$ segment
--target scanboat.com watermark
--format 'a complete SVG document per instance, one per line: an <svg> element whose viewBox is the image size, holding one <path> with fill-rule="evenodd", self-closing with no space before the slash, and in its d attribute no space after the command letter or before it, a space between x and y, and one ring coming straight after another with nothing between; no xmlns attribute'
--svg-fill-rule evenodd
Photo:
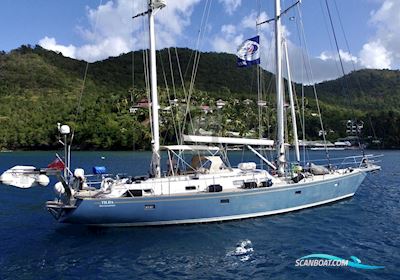
<svg viewBox="0 0 400 280"><path fill-rule="evenodd" d="M336 256L325 254L312 254L310 255L304 256L296 260L295 265L297 267L351 267L359 269L381 269L385 266L378 266L362 264L360 259L354 256L349 257L352 260L347 260Z"/></svg>

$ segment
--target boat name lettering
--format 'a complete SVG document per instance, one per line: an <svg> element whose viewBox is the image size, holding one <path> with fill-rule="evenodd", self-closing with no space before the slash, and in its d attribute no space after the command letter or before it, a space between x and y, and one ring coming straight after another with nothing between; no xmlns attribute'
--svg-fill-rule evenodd
<svg viewBox="0 0 400 280"><path fill-rule="evenodd" d="M102 206L103 205L107 205L114 204L114 202L110 200L106 200L108 201L101 201Z"/></svg>
<svg viewBox="0 0 400 280"><path fill-rule="evenodd" d="M114 201L108 200L104 201L101 201L100 205L98 206L101 207L115 207L116 205L115 206Z"/></svg>

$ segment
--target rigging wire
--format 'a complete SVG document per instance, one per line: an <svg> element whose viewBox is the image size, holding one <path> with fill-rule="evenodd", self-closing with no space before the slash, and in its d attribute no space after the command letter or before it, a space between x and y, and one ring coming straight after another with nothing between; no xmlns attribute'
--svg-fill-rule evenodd
<svg viewBox="0 0 400 280"><path fill-rule="evenodd" d="M294 115L290 114L291 117L290 117L292 124L293 128L292 130L293 134L293 140L297 138L297 143L294 145L298 145L298 135L295 138L294 133L294 124L297 127L297 123L293 124L295 122L296 122L295 116L296 112L296 105L299 109L298 104L297 95L295 86L296 85L292 77L291 82L289 85L289 81L288 79L289 75L293 77L292 68L290 72L288 68L288 67L290 63L289 52L288 53L289 43L288 45L289 40L286 38L284 38L284 43L286 51L284 56L286 62L285 66L287 77L286 79L287 83L288 91L292 90L292 98L294 102L293 101L294 104L291 103L293 102L289 102L290 106L294 106ZM289 21L293 21L295 17L293 16L289 16L288 14ZM299 163L297 159L298 159L296 153L294 154L295 162ZM289 131L286 127L288 136L287 137L288 141L286 142L289 142ZM298 3L297 1L293 1L296 2L290 7L293 7L293 5L297 5ZM286 122L286 126L288 126L288 121L287 119ZM286 112L286 118L288 119L288 115ZM290 153L287 154L290 156ZM298 114L300 115L299 111ZM295 143L295 141L292 142Z"/></svg>
<svg viewBox="0 0 400 280"><path fill-rule="evenodd" d="M324 21L323 19L325 29L328 36L330 48L332 53L334 53L334 49L333 45L332 38L328 23L327 22L327 17L326 12L323 5L323 2L319 1L320 5L321 12L323 16ZM338 63L336 59L334 59L336 69L339 74L340 72L340 71Z"/></svg>
<svg viewBox="0 0 400 280"><path fill-rule="evenodd" d="M266 135L269 139L271 135L270 132L270 118L272 114L272 109L270 105L272 101L272 94L274 90L273 85L274 80L274 76L275 75L271 74L267 85L265 79L261 78L261 99L263 99L265 93L265 100L266 104L265 108L266 122ZM266 68L268 68L268 62L273 61L272 56L273 58L273 44L270 43L267 52L261 52L261 59L265 61ZM273 158L274 154L273 150L264 150L263 153L266 156ZM273 21L268 21L260 22L257 19L257 27L260 28L261 24L265 23L269 23ZM259 13L262 9L262 1L258 0ZM274 126L274 132L271 134L276 134L276 126ZM264 71L263 69L261 72L261 77L263 77ZM250 87L250 91L252 90L253 86L252 87L253 79Z"/></svg>
<svg viewBox="0 0 400 280"><path fill-rule="evenodd" d="M336 1L337 0L334 0L335 9L338 16L338 18L342 33L344 37L345 42L348 53L351 55L351 53L349 45L345 31L343 25L338 7ZM364 92L362 88L361 83L357 75L354 76L358 87L361 93L365 93ZM364 147L359 138L359 144L363 154L364 156L365 150L364 152ZM353 71L356 71L356 68L355 63L353 59L351 59L351 62L353 67ZM374 135L374 137L376 137L374 128L372 125L372 123L370 117L369 118L371 127L373 131Z"/></svg>
<svg viewBox="0 0 400 280"><path fill-rule="evenodd" d="M323 141L324 143L325 153L329 166L330 164L330 159L329 152L327 148L327 145L325 131L323 123L322 118L316 87L310 60L309 58L309 54L307 42L305 37L303 20L301 11L298 5L297 4L297 9L300 20L301 32L307 56L307 60L309 69L309 73L312 81L312 87L313 91L316 101L317 108L320 124L322 132Z"/></svg>
<svg viewBox="0 0 400 280"><path fill-rule="evenodd" d="M187 125L186 124L187 117L188 117L191 125L193 131L194 129L193 121L190 114L190 107L191 97L193 93L194 89L194 85L197 74L198 67L200 60L201 52L200 54L199 48L202 42L205 32L205 28L207 25L211 9L212 1L213 0L207 0L204 8L199 31L200 29L198 36L196 44L196 49L192 71L192 73L187 100L187 105L184 119L183 126Z"/></svg>
<svg viewBox="0 0 400 280"><path fill-rule="evenodd" d="M303 166L305 166L306 160L306 138L305 127L306 129L305 120L305 99L304 82L305 78L304 75L305 66L305 62L304 52L302 52L301 59L301 63L304 67L301 67L301 112L299 109L299 119L302 131L302 135L303 147L302 146L303 154ZM300 49L302 49L302 41L299 23L297 17L295 17L296 27L298 38ZM296 102L298 103L297 97L295 98Z"/></svg>
<svg viewBox="0 0 400 280"><path fill-rule="evenodd" d="M169 66L171 74L171 81L173 89L174 98L174 102L173 103L169 102L171 109L172 117L174 128L176 135L175 134L178 146L179 145L183 144L182 133L180 124L179 109L179 102L176 90L175 79L171 52L171 48L168 48L168 56ZM181 73L180 68L178 57L177 57L179 72L180 73ZM178 165L181 164L181 159L182 158L178 157ZM171 100L169 93L168 95L168 99ZM174 110L173 109L175 106L176 108L175 113ZM177 50L175 47L175 51L177 55ZM182 84L184 90L185 90L184 86L184 84ZM175 119L175 115L176 113L176 121ZM184 92L185 96L186 95L185 91ZM178 153L181 154L181 152Z"/></svg>
<svg viewBox="0 0 400 280"><path fill-rule="evenodd" d="M134 103L135 93L135 61L134 40L132 43L132 50L131 54L132 64L131 68L132 74L132 89L130 93L131 93L131 107ZM132 148L134 151L135 147L135 139L136 138L132 137ZM132 23L131 27L131 31L133 34L135 24L134 23L133 19L131 22ZM132 14L135 14L134 5L132 1ZM132 131L134 131L134 123L132 123Z"/></svg>
<svg viewBox="0 0 400 280"><path fill-rule="evenodd" d="M267 105L272 103L273 82L274 80L273 76L271 73L270 78L268 84L264 91L265 92ZM270 138L270 130L269 132L270 126L270 115L272 111L273 110L269 107L271 106L266 106L265 109L267 116L267 138ZM269 49L265 57L267 62L272 60L273 52L273 48L272 50L273 44L269 44ZM268 113L268 108L271 111L269 112ZM272 156L272 152L271 151L270 156Z"/></svg>
<svg viewBox="0 0 400 280"><path fill-rule="evenodd" d="M343 25L340 14L336 1L336 0L332 1L334 2L335 8L338 18L341 29L345 42L348 53L351 55L351 53L349 45L345 31ZM359 80L357 76L356 78L360 91L363 92L360 81ZM353 70L356 71L356 67L353 59L350 59L351 62L353 67Z"/></svg>
<svg viewBox="0 0 400 280"><path fill-rule="evenodd" d="M197 50L193 50L190 52L190 56L185 70L183 77L186 78L187 74L188 70L189 71L191 60L192 62L193 55L196 51Z"/></svg>
<svg viewBox="0 0 400 280"><path fill-rule="evenodd" d="M182 71L180 62L178 52L176 47L174 48L175 52L175 56L178 68L179 75L183 92L184 94L185 100L187 100L187 92L185 84L183 74L182 76ZM184 129L185 125L185 119L184 117L183 123L181 128L179 129L181 133ZM184 143L183 142L182 138L181 141L182 142L178 144L180 144ZM179 138L181 138L180 136Z"/></svg>
<svg viewBox="0 0 400 280"><path fill-rule="evenodd" d="M259 138L262 138L262 109L259 103L262 99L261 84L262 74L262 70L260 64L258 64L257 67L257 98L258 118L258 124L259 134ZM258 36L260 36L259 31L259 25L257 24L260 20L260 16L261 10L260 0L257 0L257 11L256 28L256 32ZM261 163L261 158L260 161Z"/></svg>
<svg viewBox="0 0 400 280"><path fill-rule="evenodd" d="M166 72L164 68L164 64L162 59L162 55L160 51L159 54L159 58L162 70L164 81L166 89L167 97L168 101L171 100L169 87L168 84L166 74ZM169 105L171 112L174 131L176 136L178 136L178 133L172 108L171 104L169 104ZM164 139L163 143L164 143L168 133L168 129L164 135Z"/></svg>
<svg viewBox="0 0 400 280"><path fill-rule="evenodd" d="M78 100L78 104L77 108L76 113L74 116L74 121L73 119L74 124L76 122L79 115L80 115L82 103L82 100L86 83L88 72L89 67L90 63L88 62L86 62L85 70L84 73L84 77L82 82L79 96ZM98 25L99 13L97 13L96 16L94 28L94 34L96 34ZM74 138L75 132L75 125L72 129L72 132L70 141L70 145L71 147ZM103 1L104 0L99 0L99 5L97 6L101 6Z"/></svg>
<svg viewBox="0 0 400 280"><path fill-rule="evenodd" d="M149 118L151 121L152 117L152 112L150 104L151 100L150 93L150 80L148 51L148 47L144 47L142 51L144 73L145 83L145 88L147 100L149 107L149 111L148 109L149 114ZM149 35L147 29L145 28L146 24L146 18L142 16L142 27L143 37ZM150 120L150 127L151 135L153 135L153 125L154 125ZM143 4L145 8L145 3L143 3Z"/></svg>
<svg viewBox="0 0 400 280"><path fill-rule="evenodd" d="M261 64L257 64L257 98L258 120L259 139L263 137L263 128L262 124L263 116L262 104L260 102L264 101L263 100L263 77L263 70L261 66ZM257 22L260 22L261 10L261 1L257 0L256 5L257 3L257 9L256 28L256 32L259 37L259 38L261 44L260 27ZM263 166L263 162L260 157L259 161L261 166Z"/></svg>
<svg viewBox="0 0 400 280"><path fill-rule="evenodd" d="M172 105L170 101L172 115L174 124L174 127L177 127L176 132L177 144L183 144L181 127L179 115L179 108L176 103L177 99L175 81L174 73L173 68L172 59L171 55L170 48L168 48L168 56L170 69L171 75L171 79L173 90L174 98L174 102ZM176 108L175 112L172 108L174 108L175 106ZM176 121L175 119L175 115L176 113ZM171 100L170 98L169 96L169 100Z"/></svg>
<svg viewBox="0 0 400 280"><path fill-rule="evenodd" d="M350 91L349 84L345 71L338 43L335 29L333 23L332 17L329 5L327 0L325 0L325 2L328 13L331 26L334 37L335 44L339 59L342 72L343 76L343 81L345 85L345 92L347 92L349 103L353 117L355 116L355 114L352 100L350 97ZM360 146L358 147L362 149L363 156L364 154L364 150L359 134L358 124L356 119L354 120L356 127L356 133L359 145Z"/></svg>
<svg viewBox="0 0 400 280"><path fill-rule="evenodd" d="M328 12L328 15L334 38L334 40L335 44L339 59L341 69L343 76L343 80L345 84L345 88L348 92L348 84L344 67L343 63L342 58L339 47L335 30L331 14L329 5L327 0L325 0L326 7ZM351 100L350 101L351 103Z"/></svg>

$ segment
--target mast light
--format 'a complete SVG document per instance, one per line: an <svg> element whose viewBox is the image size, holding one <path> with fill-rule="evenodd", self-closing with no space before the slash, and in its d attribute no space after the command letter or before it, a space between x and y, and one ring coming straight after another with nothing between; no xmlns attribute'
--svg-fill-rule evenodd
<svg viewBox="0 0 400 280"><path fill-rule="evenodd" d="M62 135L66 135L70 134L70 127L67 125L62 125L59 130L59 131Z"/></svg>

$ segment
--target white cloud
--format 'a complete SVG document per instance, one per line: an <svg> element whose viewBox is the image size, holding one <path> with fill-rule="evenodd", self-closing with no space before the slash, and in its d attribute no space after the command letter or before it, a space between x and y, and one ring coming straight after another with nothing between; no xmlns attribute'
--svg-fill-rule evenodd
<svg viewBox="0 0 400 280"><path fill-rule="evenodd" d="M341 57L344 62L350 62L352 61L356 63L358 62L358 58L357 57L352 55L351 53L347 52L344 51L340 49L339 52Z"/></svg>
<svg viewBox="0 0 400 280"><path fill-rule="evenodd" d="M230 25L222 25L221 30L221 32L226 34L227 35L231 35L236 33L236 27L234 25L228 24Z"/></svg>
<svg viewBox="0 0 400 280"><path fill-rule="evenodd" d="M220 52L230 53L234 53L236 52L236 48L234 44L233 46L233 43L223 38L217 38L213 41L212 45L215 51Z"/></svg>
<svg viewBox="0 0 400 280"><path fill-rule="evenodd" d="M360 52L360 58L363 65L368 68L387 69L391 68L392 55L382 44L379 40L378 41L374 41L364 44L362 49Z"/></svg>
<svg viewBox="0 0 400 280"><path fill-rule="evenodd" d="M239 22L235 25L231 24L222 25L219 33L218 33L212 38L211 45L214 51L232 53L236 53L237 49L247 37L255 36L257 13L253 10ZM258 21L262 21L267 20L268 16L266 12L261 12ZM269 25L262 25L261 28L263 32L270 33L271 31ZM262 37L261 42L268 42ZM250 33L248 29L252 30Z"/></svg>
<svg viewBox="0 0 400 280"><path fill-rule="evenodd" d="M310 62L312 70L312 78L307 65L307 71L303 70L303 72L300 71L293 75L296 81L303 81L308 84L318 83L324 81L335 79L343 75L342 71L337 60L333 59L329 60L323 60L317 57L310 58ZM346 74L356 69L360 69L360 65L351 63L351 61L346 61L342 60L344 69ZM306 68L303 66L299 66L301 67Z"/></svg>
<svg viewBox="0 0 400 280"><path fill-rule="evenodd" d="M201 1L199 0L181 0L177 1L167 1L167 8L163 9L159 13L156 17L156 21L158 24L157 29L161 32L166 32L170 36L175 36L182 35L184 29L190 25L190 19L195 5Z"/></svg>
<svg viewBox="0 0 400 280"><path fill-rule="evenodd" d="M61 51L65 56L92 61L104 59L110 56L116 56L128 52L133 49L143 48L147 46L147 40L142 39L146 36L147 27L143 27L144 18L137 18L133 21L131 16L147 10L147 0L131 1L133 0L117 0L109 1L93 9L87 9L87 17L90 25L89 28L76 27L86 43L81 46L65 46L57 44L55 38L46 37L40 40L38 44L45 48L56 51ZM178 38L183 36L184 29L190 25L190 20L193 8L201 0L181 0L179 1L169 1L167 8L163 9L157 13L156 18L157 48L161 48L169 46L175 46Z"/></svg>
<svg viewBox="0 0 400 280"><path fill-rule="evenodd" d="M362 63L365 67L374 68L391 68L393 67L398 68L400 63L400 32L399 34L400 26L400 1L396 0L382 0L382 5L377 11L373 11L371 14L370 24L377 29L375 35L366 43L364 45L359 55Z"/></svg>
<svg viewBox="0 0 400 280"><path fill-rule="evenodd" d="M87 44L82 46L78 49L79 53L77 54L77 58L84 59L88 61L94 61L112 56L116 56L125 53L129 52L131 50L129 41L122 37L108 37L96 44Z"/></svg>
<svg viewBox="0 0 400 280"><path fill-rule="evenodd" d="M370 68L385 69L398 68L400 63L400 33L397 31L400 30L400 1L396 0L380 0L381 5L378 10L371 13L370 23L371 27L375 27L376 31L369 41L364 44L357 57L351 54L342 50L340 52L345 72L348 73L354 70L366 67ZM319 82L336 78L342 75L342 71L338 62L338 55L328 51L324 51L317 57L310 58L310 62L314 78L314 82ZM304 66L300 65L301 60L299 52L295 52L291 60L294 65L293 69L302 70L305 74ZM309 83L313 82L310 77L305 79L304 73L303 78L297 74L302 72L296 71L293 78L298 81L302 80ZM291 51L293 52L294 48L290 47Z"/></svg>
<svg viewBox="0 0 400 280"><path fill-rule="evenodd" d="M49 49L57 52L61 52L64 56L71 57L75 57L76 48L73 45L65 46L57 44L56 39L54 38L50 38L46 36L47 37L45 37L39 41L39 45L46 49Z"/></svg>
<svg viewBox="0 0 400 280"><path fill-rule="evenodd" d="M246 16L242 19L241 24L243 28L256 29L256 21L257 15L255 11L253 11L248 15Z"/></svg>
<svg viewBox="0 0 400 280"><path fill-rule="evenodd" d="M379 0L381 4L380 8L376 11L372 12L370 22L371 26L376 28L376 34L366 42L356 56L343 50L339 50L345 72L346 73L365 67L372 68L398 68L400 63L400 0ZM293 79L297 81L303 81L308 83L319 82L326 80L334 79L342 75L338 54L334 52L326 51L321 52L319 56L309 58L310 62L303 62L303 58L307 56L304 51L290 42L290 34L286 26L283 26L282 31L289 43L289 50L290 60L292 65ZM238 23L229 29L230 33L226 28L216 35L212 44L215 51L227 51L233 53L237 50L232 45L236 37L240 35L243 40L252 35L248 30L256 30L255 20L257 17L257 12L253 10ZM261 35L261 42L262 54L261 58L262 66L269 71L275 72L273 34L273 25L269 24L261 25L262 30ZM271 18L264 12L262 12L258 21L262 21ZM313 77L311 77L309 67L304 67L309 63L311 64Z"/></svg>
<svg viewBox="0 0 400 280"><path fill-rule="evenodd" d="M241 4L241 0L219 0L219 2L223 4L225 9L228 14L231 15L235 12L237 8L239 8Z"/></svg>
<svg viewBox="0 0 400 280"><path fill-rule="evenodd" d="M317 57L320 59L324 61L326 61L332 59L333 59L333 55L332 57L331 54L326 51L324 51Z"/></svg>
<svg viewBox="0 0 400 280"><path fill-rule="evenodd" d="M288 46L292 72L293 80L297 82L303 82L307 84L319 83L320 82L335 79L343 75L339 60L339 54L328 51L323 51L319 56L307 58L308 57L304 50L289 42L289 46ZM358 69L362 68L360 62L360 58L354 56L349 53L342 50L339 50L342 60L344 70L346 74ZM311 71L309 70L311 65Z"/></svg>
<svg viewBox="0 0 400 280"><path fill-rule="evenodd" d="M340 49L339 51L340 57L342 60L342 62L352 62L356 63L358 62L358 58L355 56L354 56L348 52L344 51ZM333 60L339 61L339 55L336 53L332 54L334 53L328 51L324 51L317 57L320 59L324 61Z"/></svg>
<svg viewBox="0 0 400 280"><path fill-rule="evenodd" d="M251 13L243 18L241 22L242 27L245 28L256 30L256 23L265 21L270 18L266 12L264 11L259 14L258 19L257 16L257 12L255 11L251 11ZM270 24L264 23L266 24L259 25L259 29L264 31L267 30L271 31L271 24ZM256 20L257 18L257 22Z"/></svg>
<svg viewBox="0 0 400 280"><path fill-rule="evenodd" d="M243 34L237 34L237 28L233 25L225 25L221 26L221 33L216 36L215 36L211 42L212 48L213 46L214 51L221 52L232 53L236 53L237 48L244 40Z"/></svg>

